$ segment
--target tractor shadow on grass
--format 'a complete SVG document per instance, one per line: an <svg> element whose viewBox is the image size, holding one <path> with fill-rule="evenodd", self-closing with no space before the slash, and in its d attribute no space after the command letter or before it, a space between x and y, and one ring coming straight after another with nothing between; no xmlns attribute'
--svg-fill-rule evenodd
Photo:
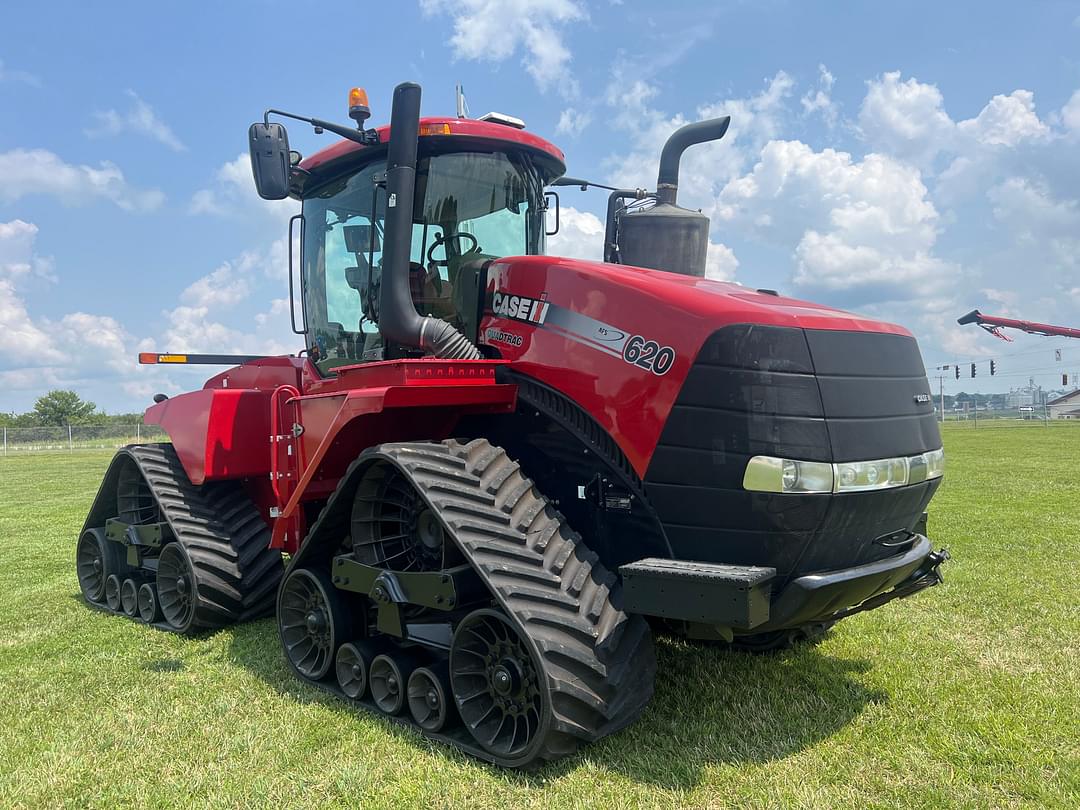
<svg viewBox="0 0 1080 810"><path fill-rule="evenodd" d="M658 669L654 697L639 720L625 730L585 749L581 756L598 765L638 780L669 788L692 788L700 781L704 767L716 764L760 764L786 758L825 740L855 719L869 704L886 702L887 693L868 688L855 677L871 668L869 661L845 659L825 654L807 642L787 652L757 655L662 638L657 640Z"/></svg>
<svg viewBox="0 0 1080 810"><path fill-rule="evenodd" d="M666 788L688 789L700 782L704 769L713 764L762 764L796 754L831 736L856 718L868 704L886 702L888 694L866 688L855 676L871 668L869 661L845 659L823 654L813 645L803 644L790 651L771 655L754 655L662 638L657 640L658 665L656 691L644 714L627 729L583 749L578 755L529 773L509 773L488 765L493 775L539 788L587 762L592 766ZM375 716L294 678L283 660L272 620L232 627L231 657L280 693L296 701L321 703L342 716L342 723L358 716ZM424 741L419 734L383 717L377 720L387 732L454 761L476 762L449 746Z"/></svg>

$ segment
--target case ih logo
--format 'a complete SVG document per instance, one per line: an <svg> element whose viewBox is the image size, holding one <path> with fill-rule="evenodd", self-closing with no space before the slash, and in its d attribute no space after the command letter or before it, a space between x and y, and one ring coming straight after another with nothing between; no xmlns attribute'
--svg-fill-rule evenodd
<svg viewBox="0 0 1080 810"><path fill-rule="evenodd" d="M549 305L547 301L522 296L505 294L496 292L493 297L492 310L493 314L512 319L539 325L543 324L547 316Z"/></svg>

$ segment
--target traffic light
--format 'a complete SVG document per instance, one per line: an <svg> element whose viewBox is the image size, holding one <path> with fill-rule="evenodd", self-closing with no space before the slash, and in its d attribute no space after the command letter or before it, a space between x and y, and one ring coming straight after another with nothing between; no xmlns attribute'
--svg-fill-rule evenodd
<svg viewBox="0 0 1080 810"><path fill-rule="evenodd" d="M971 373L971 378L975 378L976 376L976 363L972 362L970 367Z"/></svg>
<svg viewBox="0 0 1080 810"><path fill-rule="evenodd" d="M996 374L996 361L992 359L990 361L990 375L993 376Z"/></svg>
<svg viewBox="0 0 1080 810"><path fill-rule="evenodd" d="M958 364L954 366L956 380L960 378L960 368Z"/></svg>

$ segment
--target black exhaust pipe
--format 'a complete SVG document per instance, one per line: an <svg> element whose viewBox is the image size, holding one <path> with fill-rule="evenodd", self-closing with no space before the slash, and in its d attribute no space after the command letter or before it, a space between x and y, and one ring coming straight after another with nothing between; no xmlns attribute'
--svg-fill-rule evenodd
<svg viewBox="0 0 1080 810"><path fill-rule="evenodd" d="M482 359L479 351L466 337L445 321L420 315L416 310L411 294L409 280L421 91L419 84L407 82L396 86L393 96L387 166L387 202L379 315L379 328L385 341L403 346L428 350L437 357L449 359Z"/></svg>
<svg viewBox="0 0 1080 810"><path fill-rule="evenodd" d="M679 166L681 157L685 150L695 144L722 139L728 129L730 122L729 116L688 124L682 127L670 136L663 148L660 160L657 185L658 202L676 204L679 177Z"/></svg>

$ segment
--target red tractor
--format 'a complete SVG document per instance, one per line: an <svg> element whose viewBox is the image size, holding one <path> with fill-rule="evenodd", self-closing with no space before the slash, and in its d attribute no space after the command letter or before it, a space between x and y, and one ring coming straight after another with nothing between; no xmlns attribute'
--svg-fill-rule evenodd
<svg viewBox="0 0 1080 810"><path fill-rule="evenodd" d="M676 133L664 148L656 192L614 190L609 207L604 263L544 256L546 224L557 226L558 196L546 190L565 174L563 152L507 116L420 119L420 87L406 83L395 88L390 126L366 130L367 96L355 90L349 103L357 128L272 111L249 131L253 170L261 197L303 201L295 226L302 241L300 353L282 357L151 355L142 361L232 363L197 391L155 400L145 419L166 429L171 443L127 446L113 460L77 543L77 572L87 602L178 633L194 633L274 613L287 665L303 680L502 766L525 767L561 757L634 721L653 695L655 631L761 651L820 634L839 619L937 584L942 560L925 535L925 508L941 482L944 455L917 341L903 328L759 290L703 279L709 220L676 204L679 158L687 146L723 136L728 118L691 125ZM302 161L270 113L298 118L343 140Z"/></svg>

